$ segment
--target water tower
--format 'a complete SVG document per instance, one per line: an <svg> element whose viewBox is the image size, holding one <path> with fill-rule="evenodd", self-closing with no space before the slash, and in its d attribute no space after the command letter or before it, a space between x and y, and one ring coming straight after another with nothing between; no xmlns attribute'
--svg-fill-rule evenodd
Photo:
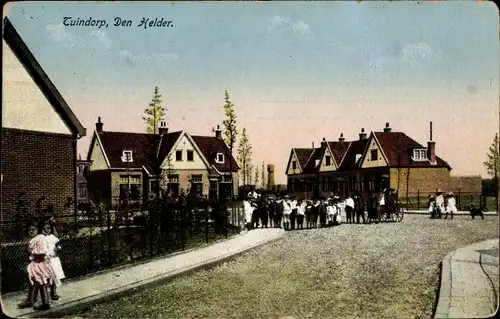
<svg viewBox="0 0 500 319"><path fill-rule="evenodd" d="M274 188L275 182L275 175L274 177L275 171L275 165L273 164L268 164L267 167L268 176L267 183L267 187L268 189L272 189L273 186Z"/></svg>

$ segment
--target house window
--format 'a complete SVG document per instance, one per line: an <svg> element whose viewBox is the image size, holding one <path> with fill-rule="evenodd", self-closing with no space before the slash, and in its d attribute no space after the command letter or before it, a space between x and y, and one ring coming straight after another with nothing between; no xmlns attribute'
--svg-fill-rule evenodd
<svg viewBox="0 0 500 319"><path fill-rule="evenodd" d="M427 160L427 150L425 149L415 149L413 152L413 159L417 161L420 161Z"/></svg>
<svg viewBox="0 0 500 319"><path fill-rule="evenodd" d="M168 178L170 183L179 183L179 175L169 175Z"/></svg>
<svg viewBox="0 0 500 319"><path fill-rule="evenodd" d="M194 161L194 154L192 150L188 150L187 153L187 161Z"/></svg>
<svg viewBox="0 0 500 319"><path fill-rule="evenodd" d="M203 180L202 175L192 175L191 177L191 181L192 187L196 190L201 194L203 191Z"/></svg>
<svg viewBox="0 0 500 319"><path fill-rule="evenodd" d="M376 149L372 149L371 152L371 156L370 160L373 161L377 161L378 159L378 150Z"/></svg>
<svg viewBox="0 0 500 319"><path fill-rule="evenodd" d="M87 189L86 185L80 185L79 188L79 197L82 198L87 198L88 194L87 196Z"/></svg>
<svg viewBox="0 0 500 319"><path fill-rule="evenodd" d="M202 183L202 175L192 175L191 178L192 183Z"/></svg>
<svg viewBox="0 0 500 319"><path fill-rule="evenodd" d="M296 170L297 166L296 168L297 164L296 161L292 161L292 170Z"/></svg>
<svg viewBox="0 0 500 319"><path fill-rule="evenodd" d="M133 162L132 155L132 151L128 151L124 150L122 154L122 162L126 163L129 162Z"/></svg>
<svg viewBox="0 0 500 319"><path fill-rule="evenodd" d="M120 184L120 199L123 200L129 199L132 200L139 200L140 198L140 184Z"/></svg>
<svg viewBox="0 0 500 319"><path fill-rule="evenodd" d="M223 175L222 178L222 182L229 183L232 181L231 175Z"/></svg>
<svg viewBox="0 0 500 319"><path fill-rule="evenodd" d="M331 158L330 156L326 156L325 160L325 164L326 166L330 166L331 164Z"/></svg>
<svg viewBox="0 0 500 319"><path fill-rule="evenodd" d="M182 150L177 150L176 153L176 161L182 161Z"/></svg>
<svg viewBox="0 0 500 319"><path fill-rule="evenodd" d="M355 163L359 163L358 162L361 158L362 154L356 154L355 157Z"/></svg>
<svg viewBox="0 0 500 319"><path fill-rule="evenodd" d="M168 175L168 184L167 189L173 193L173 194L178 195L180 190L179 183L179 175Z"/></svg>
<svg viewBox="0 0 500 319"><path fill-rule="evenodd" d="M142 183L140 181L141 178L140 175L120 175L120 184L138 184Z"/></svg>
<svg viewBox="0 0 500 319"><path fill-rule="evenodd" d="M316 159L315 162L315 167L317 167L320 163L320 159Z"/></svg>
<svg viewBox="0 0 500 319"><path fill-rule="evenodd" d="M217 153L216 160L217 163L224 163L224 154L222 153Z"/></svg>

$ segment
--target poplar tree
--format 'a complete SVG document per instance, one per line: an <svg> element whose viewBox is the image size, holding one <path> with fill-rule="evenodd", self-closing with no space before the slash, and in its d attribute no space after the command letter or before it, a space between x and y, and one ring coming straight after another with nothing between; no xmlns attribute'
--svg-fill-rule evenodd
<svg viewBox="0 0 500 319"><path fill-rule="evenodd" d="M243 128L239 144L238 151L238 160L240 164L243 176L243 184L246 185L250 181L251 177L250 168L252 164L251 155L252 157L252 147L249 142L248 136L245 128Z"/></svg>
<svg viewBox="0 0 500 319"><path fill-rule="evenodd" d="M230 190L231 200L233 197L234 192L233 188L234 188L232 160L233 156L233 150L237 140L238 133L236 124L237 122L237 118L235 113L234 106L230 100L229 92L225 89L225 103L223 107L225 114L225 120L223 121L224 131L224 136L225 142L229 149L230 155L229 163L229 167L231 175L231 185Z"/></svg>

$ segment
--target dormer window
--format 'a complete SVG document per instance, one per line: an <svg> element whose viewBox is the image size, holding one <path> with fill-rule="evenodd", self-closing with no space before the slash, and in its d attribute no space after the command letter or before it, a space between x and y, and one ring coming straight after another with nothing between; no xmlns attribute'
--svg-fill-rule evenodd
<svg viewBox="0 0 500 319"><path fill-rule="evenodd" d="M414 149L413 152L413 160L416 161L423 161L427 160L427 150L425 149Z"/></svg>
<svg viewBox="0 0 500 319"><path fill-rule="evenodd" d="M316 159L315 162L315 167L317 167L320 163L320 159Z"/></svg>
<svg viewBox="0 0 500 319"><path fill-rule="evenodd" d="M216 162L219 163L224 163L225 157L224 159L224 154L222 153L217 153L216 156Z"/></svg>
<svg viewBox="0 0 500 319"><path fill-rule="evenodd" d="M355 157L355 163L359 163L357 162L361 159L362 155L363 154L356 154Z"/></svg>
<svg viewBox="0 0 500 319"><path fill-rule="evenodd" d="M122 162L126 163L131 162L133 162L132 151L124 150L122 154Z"/></svg>
<svg viewBox="0 0 500 319"><path fill-rule="evenodd" d="M326 166L330 166L331 164L331 158L330 156L326 156L325 160L325 164Z"/></svg>

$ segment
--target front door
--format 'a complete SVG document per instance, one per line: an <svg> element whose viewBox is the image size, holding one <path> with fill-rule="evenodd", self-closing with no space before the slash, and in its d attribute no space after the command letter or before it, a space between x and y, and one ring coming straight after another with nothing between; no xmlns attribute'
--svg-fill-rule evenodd
<svg viewBox="0 0 500 319"><path fill-rule="evenodd" d="M209 186L209 197L211 201L216 200L217 200L218 196L218 183L215 179L215 181L210 181Z"/></svg>

